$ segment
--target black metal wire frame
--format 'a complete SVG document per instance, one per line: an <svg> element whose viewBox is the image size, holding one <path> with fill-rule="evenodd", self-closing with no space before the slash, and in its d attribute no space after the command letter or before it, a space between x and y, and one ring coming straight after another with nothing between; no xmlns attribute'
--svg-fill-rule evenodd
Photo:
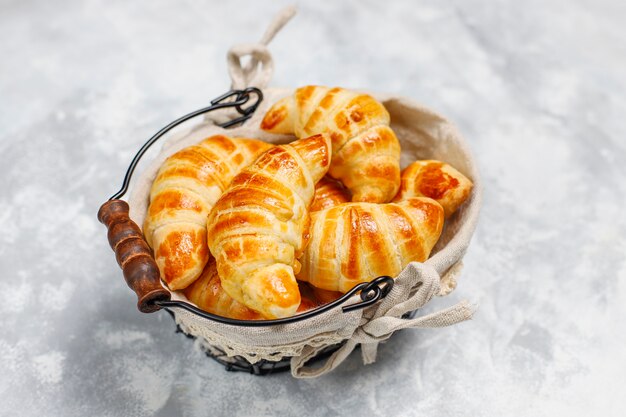
<svg viewBox="0 0 626 417"><path fill-rule="evenodd" d="M130 164L125 175L121 189L108 200L119 199L128 191L128 187L133 173L140 160L151 146L164 135L177 126L197 116L223 108L234 107L241 116L225 123L219 124L220 127L227 128L244 122L250 118L263 99L263 94L258 88L250 87L243 90L231 90L211 101L211 105L189 113L179 118L162 128L145 143L136 154ZM249 106L244 107L248 102L252 96L256 96L256 101L252 102ZM233 101L226 101L233 98Z"/></svg>
<svg viewBox="0 0 626 417"><path fill-rule="evenodd" d="M270 320L237 320L208 313L187 302L175 300L163 301L156 301L155 304L166 309L174 307L181 308L204 318L225 324L247 327L257 327L287 324L311 318L336 307L344 303L355 294L360 291L361 301L341 308L344 313L368 307L386 296L392 288L394 283L393 279L388 276L380 276L371 281L358 284L341 297L332 302L297 315L285 318ZM255 87L250 87L243 90L231 90L211 101L211 105L189 113L168 124L151 137L138 151L131 162L126 172L121 189L109 198L109 200L118 199L126 194L133 174L140 160L151 146L171 130L181 124L197 116L216 110L226 108L234 108L241 116L219 125L220 127L227 128L243 123L251 117L263 99L263 94L261 90Z"/></svg>
<svg viewBox="0 0 626 417"><path fill-rule="evenodd" d="M393 278L386 276L380 276L371 281L358 284L341 297L331 302L314 309L290 317L268 320L243 320L233 319L212 314L200 309L193 305L183 301L174 300L164 301L156 301L155 304L161 307L166 308L176 307L184 309L194 314L210 320L225 324L246 327L259 327L288 324L316 316L339 306L344 303L355 294L360 291L360 295L361 301L341 308L344 313L364 308L373 304L386 296L392 288L394 283Z"/></svg>

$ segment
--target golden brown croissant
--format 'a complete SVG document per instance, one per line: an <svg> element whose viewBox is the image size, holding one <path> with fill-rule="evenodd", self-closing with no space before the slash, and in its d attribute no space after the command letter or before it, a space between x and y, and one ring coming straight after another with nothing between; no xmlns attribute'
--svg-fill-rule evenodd
<svg viewBox="0 0 626 417"><path fill-rule="evenodd" d="M301 302L298 308L297 313L301 313L315 308L322 304L317 298L313 287L306 283L298 281L298 285L301 298Z"/></svg>
<svg viewBox="0 0 626 417"><path fill-rule="evenodd" d="M215 261L211 258L199 278L184 290L185 296L200 308L210 313L229 318L244 320L253 320L262 318L258 313L233 299L223 290L219 276L216 268Z"/></svg>
<svg viewBox="0 0 626 417"><path fill-rule="evenodd" d="M342 292L326 290L312 286L311 287L313 290L313 295L320 305L326 304L331 302L339 298L344 295Z"/></svg>
<svg viewBox="0 0 626 417"><path fill-rule="evenodd" d="M259 157L255 162L236 176L210 212L207 222L209 249L216 259L218 272L225 290L235 299L268 318L286 317L294 314L300 303L300 297L294 273L300 266L296 259L301 254L306 242L309 220L308 210L314 195L314 186L327 172L330 161L331 150L330 139L325 135L318 135L272 148Z"/></svg>
<svg viewBox="0 0 626 417"><path fill-rule="evenodd" d="M470 180L458 171L448 164L434 160L423 160L414 162L402 171L400 189L393 201L400 201L412 197L425 196L433 199L440 203L444 209L446 219L453 214L464 201L469 197L473 184Z"/></svg>
<svg viewBox="0 0 626 417"><path fill-rule="evenodd" d="M200 277L183 291L186 297L200 308L210 313L229 318L243 320L258 320L263 318L261 315L235 300L226 293L223 288L216 267L215 261L212 257L207 264ZM314 291L308 284L304 283L298 282L301 298L301 302L297 310L298 313L304 312L317 307L320 303L315 296L317 290Z"/></svg>
<svg viewBox="0 0 626 417"><path fill-rule="evenodd" d="M209 254L206 238L206 217L214 204L236 174L252 162L262 152L273 145L252 139L232 138L218 135L210 137L199 143L183 149L168 158L161 167L152 185L150 196L150 202L143 229L146 240L154 252L155 259L163 279L172 290L185 288L200 276L207 262Z"/></svg>
<svg viewBox="0 0 626 417"><path fill-rule="evenodd" d="M359 283L369 281L381 275L395 276L409 263L413 261L424 262L429 256L430 252L441 234L444 218L443 208L434 200L423 197L416 197L397 203L378 204L366 203L348 203L311 214L311 239L300 261L303 267L296 277L324 290L346 292Z"/></svg>
<svg viewBox="0 0 626 417"><path fill-rule="evenodd" d="M362 201L380 203L389 202L397 192L400 181L400 146L397 138L389 126L390 117L384 106L369 95L352 92L344 89L315 86L306 86L296 90L293 96L284 98L274 104L266 114L261 124L262 129L275 133L293 133L300 138L320 133L328 133L332 141L333 154L329 175L340 180L353 193L352 201Z"/></svg>
<svg viewBox="0 0 626 417"><path fill-rule="evenodd" d="M316 185L315 192L315 196L310 208L310 212L318 211L335 206L339 204L349 202L350 200L350 194L349 192L342 183L328 176L324 176Z"/></svg>

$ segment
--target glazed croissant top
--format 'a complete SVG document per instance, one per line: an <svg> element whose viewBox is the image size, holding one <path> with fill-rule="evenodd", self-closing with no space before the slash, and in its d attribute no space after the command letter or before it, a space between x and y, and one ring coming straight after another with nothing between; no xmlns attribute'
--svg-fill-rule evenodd
<svg viewBox="0 0 626 417"><path fill-rule="evenodd" d="M363 201L381 203L390 201L397 192L400 181L400 146L397 138L389 126L390 117L384 106L369 95L352 92L344 89L315 86L306 86L296 90L293 96L285 97L274 104L266 114L261 124L261 128L269 132L286 134L293 133L300 138L320 133L328 133L332 141L332 161L329 173L332 177L341 180L352 193L352 201Z"/></svg>
<svg viewBox="0 0 626 417"><path fill-rule="evenodd" d="M207 262L209 254L206 238L206 217L213 206L235 175L252 162L262 152L273 145L253 139L234 138L218 135L208 138L197 144L184 148L168 158L162 165L152 185L150 196L150 203L143 228L146 240L152 249L163 279L172 290L183 289L198 278Z"/></svg>
<svg viewBox="0 0 626 417"><path fill-rule="evenodd" d="M467 200L473 187L473 183L466 177L450 165L436 160L424 160L414 162L402 171L400 189L393 201L400 201L412 197L423 196L431 198L440 203L444 209L446 219L453 214L463 202Z"/></svg>
<svg viewBox="0 0 626 417"><path fill-rule="evenodd" d="M314 195L314 186L327 172L330 161L330 139L325 135L317 135L312 137L295 141L290 144L277 146L266 152L234 178L231 184L212 209L207 221L209 249L216 259L218 272L224 289L233 298L267 318L287 317L295 313L300 303L300 296L294 274L300 267L296 259L305 247L309 222L308 210Z"/></svg>
<svg viewBox="0 0 626 417"><path fill-rule="evenodd" d="M311 240L300 260L302 267L296 278L310 283L317 288L333 291L346 292L359 283L370 281L378 276L387 275L394 277L411 261L423 262L428 258L442 231L444 216L443 208L434 200L423 197L416 197L397 203L378 204L366 203L346 203L311 214Z"/></svg>

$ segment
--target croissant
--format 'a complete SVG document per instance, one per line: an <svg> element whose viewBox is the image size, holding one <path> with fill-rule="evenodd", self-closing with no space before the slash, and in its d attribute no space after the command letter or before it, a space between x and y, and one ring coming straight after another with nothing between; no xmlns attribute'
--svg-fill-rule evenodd
<svg viewBox="0 0 626 417"><path fill-rule="evenodd" d="M326 290L312 286L313 290L313 295L320 305L326 304L331 302L339 298L344 295L342 292Z"/></svg>
<svg viewBox="0 0 626 417"><path fill-rule="evenodd" d="M221 285L221 281L217 272L215 261L212 257L207 264L200 277L183 291L186 297L200 308L210 313L229 318L243 320L257 320L263 318L258 313L235 300L226 293ZM301 295L301 302L298 308L297 312L304 312L317 307L320 303L315 297L315 293L309 288L304 287L306 283L298 283Z"/></svg>
<svg viewBox="0 0 626 417"><path fill-rule="evenodd" d="M346 292L359 283L366 282L383 275L395 276L409 263L413 261L423 262L428 258L442 231L444 216L443 208L434 200L423 197L415 197L396 203L379 204L365 203L347 203L311 214L311 239L300 261L302 266L297 278L323 290Z"/></svg>
<svg viewBox="0 0 626 417"><path fill-rule="evenodd" d="M308 210L314 195L314 185L326 174L330 162L331 150L330 139L325 135L318 135L272 148L259 157L254 163L237 175L211 211L207 220L208 242L211 253L216 259L218 272L225 290L233 298L267 318L287 317L295 313L300 303L300 296L294 274L301 266L295 259L302 254L307 239L309 219Z"/></svg>
<svg viewBox="0 0 626 417"><path fill-rule="evenodd" d="M269 132L288 134L293 133L299 138L326 132L331 136L333 156L329 174L333 177L342 181L352 193L352 201L382 203L390 201L397 192L400 182L400 146L397 138L389 126L390 117L384 106L369 95L352 92L344 89L315 86L306 86L296 90L294 95L281 99L270 108L261 123L261 128Z"/></svg>
<svg viewBox="0 0 626 417"><path fill-rule="evenodd" d="M315 308L322 304L316 296L315 289L307 283L302 282L298 280L298 285L301 298L301 302L298 308L297 312L301 313Z"/></svg>
<svg viewBox="0 0 626 417"><path fill-rule="evenodd" d="M444 210L446 219L453 214L463 202L467 200L473 187L473 183L465 176L448 164L434 160L425 160L423 161L417 161L410 165L402 171L400 189L393 201L400 201L412 197L423 196L431 198L440 203Z"/></svg>
<svg viewBox="0 0 626 417"><path fill-rule="evenodd" d="M154 252L155 259L163 279L172 290L185 288L200 276L207 262L209 254L206 238L206 217L214 204L236 174L252 162L262 152L273 145L252 139L232 138L218 135L210 137L199 143L185 148L171 156L163 163L152 185L150 196L150 203L143 228L146 240Z"/></svg>
<svg viewBox="0 0 626 417"><path fill-rule="evenodd" d="M317 211L336 206L336 205L350 201L350 196L349 192L344 185L328 176L324 176L316 185L314 199L309 210L312 212Z"/></svg>
<svg viewBox="0 0 626 417"><path fill-rule="evenodd" d="M244 320L253 320L262 318L258 313L248 308L231 297L223 290L219 276L217 272L216 265L213 259L211 259L198 279L185 289L184 293L186 297L200 308L210 313L229 318Z"/></svg>

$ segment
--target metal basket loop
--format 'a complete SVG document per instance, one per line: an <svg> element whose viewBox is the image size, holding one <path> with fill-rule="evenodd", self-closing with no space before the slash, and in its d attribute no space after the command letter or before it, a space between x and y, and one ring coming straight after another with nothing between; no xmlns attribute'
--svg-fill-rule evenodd
<svg viewBox="0 0 626 417"><path fill-rule="evenodd" d="M243 90L231 90L211 101L211 105L207 107L194 111L183 116L170 123L161 129L144 144L135 155L129 166L125 175L121 189L109 198L109 200L119 199L127 192L130 182L133 173L140 160L151 146L173 128L197 116L220 109L227 108L234 108L241 116L221 124L219 124L220 127L227 128L244 122L249 119L256 110L263 99L263 95L260 89L253 87L249 87ZM250 100L253 95L256 98L251 105L244 107ZM234 100L228 101L234 97Z"/></svg>

